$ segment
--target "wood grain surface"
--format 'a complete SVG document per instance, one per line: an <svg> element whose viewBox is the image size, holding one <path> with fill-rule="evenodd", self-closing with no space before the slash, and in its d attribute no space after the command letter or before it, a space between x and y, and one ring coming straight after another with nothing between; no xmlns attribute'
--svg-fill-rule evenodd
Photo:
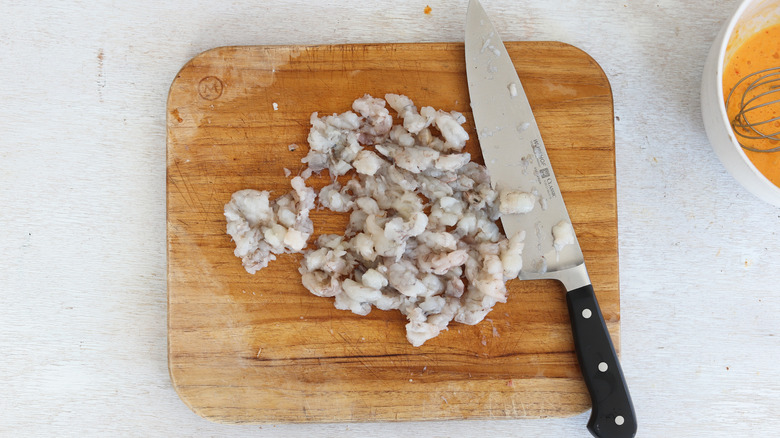
<svg viewBox="0 0 780 438"><path fill-rule="evenodd" d="M247 274L232 253L234 244L226 234L223 207L233 192L246 188L272 191L273 198L291 189L283 168L301 171L311 112L326 114L346 111L354 99L368 93L378 97L390 92L408 95L417 104L465 113L471 139L466 149L480 160L466 86L462 44L448 43L316 46L250 46L217 48L198 55L182 68L171 86L167 108L168 358L171 379L182 400L199 415L217 422L244 423L379 421L472 418L526 418L574 415L590 407L574 354L563 288L556 281L509 282L510 300L498 306L476 327L452 323L450 329L417 349L406 342L403 315L374 309L366 318L333 308L332 299L315 297L302 287L297 269L301 255L283 255L255 275ZM506 43L532 105L572 219L610 332L619 349L619 302L613 109L610 85L598 64L580 49L557 42ZM324 210L312 211L316 234L343 232L346 216ZM326 174L308 181L318 189L328 182Z"/></svg>

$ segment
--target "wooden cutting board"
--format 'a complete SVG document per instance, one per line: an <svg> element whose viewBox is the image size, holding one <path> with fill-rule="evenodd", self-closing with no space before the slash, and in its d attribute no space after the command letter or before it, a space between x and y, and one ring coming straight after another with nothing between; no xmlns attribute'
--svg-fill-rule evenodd
<svg viewBox="0 0 780 438"><path fill-rule="evenodd" d="M224 47L207 51L187 63L172 82L167 107L168 347L170 376L180 398L198 414L216 422L323 422L417 420L477 418L531 418L574 415L589 408L589 399L576 362L563 287L555 281L509 282L509 303L499 305L476 327L452 323L450 329L416 349L406 341L402 314L374 309L366 318L333 308L333 299L316 297L302 287L297 269L301 255L283 255L255 275L247 274L232 253L235 245L225 233L223 208L233 192L247 188L272 191L273 198L291 190L283 168L299 173L312 111L327 114L349 110L352 100L365 94L405 93L418 105L463 112L471 139L466 149L481 162L469 105L462 43L423 43L323 46ZM610 84L598 64L581 50L558 42L506 43L532 104L613 339L619 346L619 302L613 108ZM322 210L312 212L316 233L343 233L347 216ZM327 176L308 181L317 188L327 184Z"/></svg>

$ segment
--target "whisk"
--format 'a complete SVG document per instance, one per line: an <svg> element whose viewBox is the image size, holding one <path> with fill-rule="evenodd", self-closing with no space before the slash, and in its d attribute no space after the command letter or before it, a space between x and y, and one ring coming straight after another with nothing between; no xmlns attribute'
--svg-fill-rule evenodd
<svg viewBox="0 0 780 438"><path fill-rule="evenodd" d="M739 143L744 149L756 152L775 152L780 151L780 146L764 148L752 146L757 139L760 143L762 139L780 141L780 129L773 131L773 126L780 126L780 115L762 120L755 120L755 116L761 108L766 108L761 114L769 114L771 109L774 115L780 112L780 67L772 67L753 73L742 78L730 91L726 101L726 108L729 109L729 104L736 91L742 83L747 82L747 86L742 94L739 102L738 111L731 122L734 132L740 139Z"/></svg>

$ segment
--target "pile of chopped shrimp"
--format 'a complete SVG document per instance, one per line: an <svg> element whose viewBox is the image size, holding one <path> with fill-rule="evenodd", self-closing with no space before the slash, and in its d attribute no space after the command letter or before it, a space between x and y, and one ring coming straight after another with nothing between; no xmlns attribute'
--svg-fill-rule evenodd
<svg viewBox="0 0 780 438"><path fill-rule="evenodd" d="M483 320L496 303L507 300L506 281L518 277L521 268L525 231L506 239L495 222L503 214L522 214L531 210L538 201L533 194L514 192L500 193L492 188L486 167L471 161L470 155L462 151L469 137L462 126L466 119L462 114L424 107L419 110L407 96L388 93L383 100L366 95L353 102L352 111L321 117L312 113L308 155L302 160L309 167L291 180L292 192L272 201L267 191L243 190L235 193L225 208L227 232L236 243L235 256L240 257L247 272L256 273L281 253L304 253L299 270L303 285L314 295L334 298L335 308L366 316L373 307L383 310L397 309L407 317L406 336L411 345L418 346L445 330L451 321L473 325ZM329 234L319 236L311 249L305 249L314 228L308 212L315 207L315 196L323 208L351 214L343 235ZM317 193L304 182L309 176L327 169L333 181ZM350 173L354 176L342 185L335 178ZM402 124L395 124L387 104L395 111Z"/></svg>

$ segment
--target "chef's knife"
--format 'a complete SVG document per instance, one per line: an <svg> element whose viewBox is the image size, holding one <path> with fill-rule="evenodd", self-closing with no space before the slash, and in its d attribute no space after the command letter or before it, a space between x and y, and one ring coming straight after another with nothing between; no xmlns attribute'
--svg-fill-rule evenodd
<svg viewBox="0 0 780 438"><path fill-rule="evenodd" d="M557 279L565 286L576 351L582 373L592 401L592 410L588 428L594 436L605 438L634 437L637 426L634 410L621 368L586 269L583 255L575 234L531 108L512 62L499 36L479 2L471 0L468 7L465 42L465 56L471 107L485 164L489 172L494 190L529 193L537 199L529 213L503 215L501 220L508 238L525 229L526 235L520 279Z"/></svg>

